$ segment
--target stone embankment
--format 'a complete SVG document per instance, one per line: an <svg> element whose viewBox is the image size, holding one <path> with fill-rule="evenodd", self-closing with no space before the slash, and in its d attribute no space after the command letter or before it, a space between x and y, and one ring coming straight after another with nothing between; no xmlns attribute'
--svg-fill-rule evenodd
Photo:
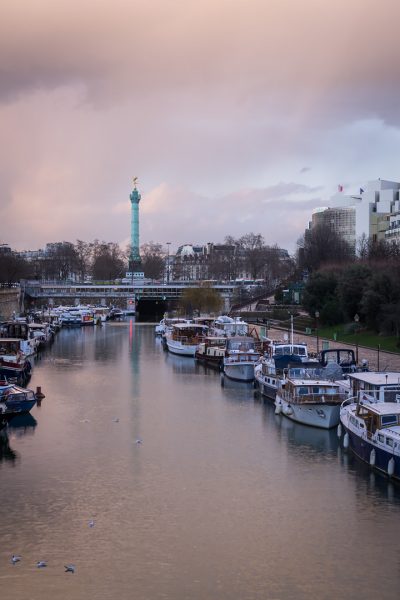
<svg viewBox="0 0 400 600"><path fill-rule="evenodd" d="M8 320L14 313L18 314L19 310L20 294L20 288L10 288L0 288L0 319Z"/></svg>

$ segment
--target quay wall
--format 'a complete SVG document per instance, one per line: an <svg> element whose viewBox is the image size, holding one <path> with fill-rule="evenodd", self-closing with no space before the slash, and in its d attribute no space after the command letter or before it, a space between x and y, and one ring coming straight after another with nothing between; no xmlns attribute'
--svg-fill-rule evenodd
<svg viewBox="0 0 400 600"><path fill-rule="evenodd" d="M20 288L0 288L0 319L7 320L12 316L14 312L19 314L20 308Z"/></svg>

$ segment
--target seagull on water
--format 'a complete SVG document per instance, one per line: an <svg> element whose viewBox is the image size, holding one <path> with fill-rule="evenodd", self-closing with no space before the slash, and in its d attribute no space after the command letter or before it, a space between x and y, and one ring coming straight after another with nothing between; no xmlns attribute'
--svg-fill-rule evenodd
<svg viewBox="0 0 400 600"><path fill-rule="evenodd" d="M142 440L140 439L138 439L134 442L137 444L142 444Z"/></svg>
<svg viewBox="0 0 400 600"><path fill-rule="evenodd" d="M90 520L88 523L88 525L91 529L92 528L96 525L95 524L94 520Z"/></svg>
<svg viewBox="0 0 400 600"><path fill-rule="evenodd" d="M47 562L45 561L38 561L36 565L38 569L39 568L42 568L47 567Z"/></svg>
<svg viewBox="0 0 400 600"><path fill-rule="evenodd" d="M115 418L114 417L113 422L118 423L119 422L119 418Z"/></svg>
<svg viewBox="0 0 400 600"><path fill-rule="evenodd" d="M20 562L22 557L18 555L15 555L13 554L10 560L10 561L12 564L16 564L16 563Z"/></svg>
<svg viewBox="0 0 400 600"><path fill-rule="evenodd" d="M67 565L64 565L65 570L66 574L67 572L74 573L75 571L75 565L71 564Z"/></svg>

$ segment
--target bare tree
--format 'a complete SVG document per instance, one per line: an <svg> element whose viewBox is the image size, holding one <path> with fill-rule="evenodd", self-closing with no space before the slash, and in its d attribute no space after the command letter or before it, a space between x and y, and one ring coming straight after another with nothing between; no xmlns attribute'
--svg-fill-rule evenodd
<svg viewBox="0 0 400 600"><path fill-rule="evenodd" d="M164 270L164 258L165 254L161 244L150 241L151 242L146 243L141 246L141 250L142 266L145 276L154 279L162 278Z"/></svg>

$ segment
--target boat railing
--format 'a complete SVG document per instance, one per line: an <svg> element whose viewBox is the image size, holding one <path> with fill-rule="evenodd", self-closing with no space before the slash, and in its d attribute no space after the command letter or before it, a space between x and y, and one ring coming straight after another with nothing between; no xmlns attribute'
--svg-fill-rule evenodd
<svg viewBox="0 0 400 600"><path fill-rule="evenodd" d="M293 391L282 390L281 392L282 398L286 401L290 403L303 404L308 404L325 403L329 404L333 403L337 404L339 403L343 404L343 402L347 396L345 393L340 392L332 393L329 391L314 394L310 393L306 394L293 394Z"/></svg>
<svg viewBox="0 0 400 600"><path fill-rule="evenodd" d="M226 362L228 363L245 362L251 362L255 363L258 361L259 355L256 353L243 353L239 352L232 355L231 354L226 358Z"/></svg>
<svg viewBox="0 0 400 600"><path fill-rule="evenodd" d="M356 402L357 398L356 396L349 397L347 396L344 401L343 401L341 405L341 409L348 405L353 404Z"/></svg>

